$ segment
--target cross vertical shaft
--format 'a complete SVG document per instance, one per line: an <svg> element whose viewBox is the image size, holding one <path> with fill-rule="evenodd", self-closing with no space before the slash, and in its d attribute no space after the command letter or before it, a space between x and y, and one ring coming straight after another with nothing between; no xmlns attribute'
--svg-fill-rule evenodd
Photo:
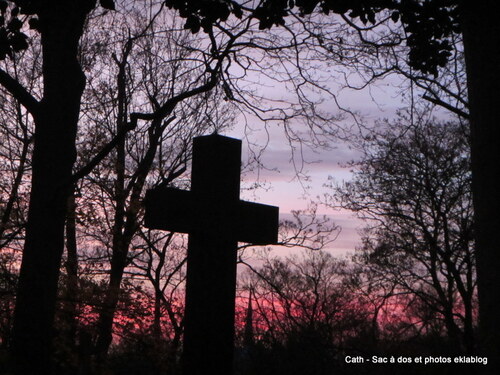
<svg viewBox="0 0 500 375"><path fill-rule="evenodd" d="M239 199L241 142L230 138L210 137L196 137L193 146L192 187L193 200L199 202L199 208L211 214L212 220L193 229L189 237L187 261L188 267L187 271L183 365L183 375L199 375L206 374L208 370L219 375L232 375L233 357L237 243L234 233L230 233L229 211L234 210Z"/></svg>
<svg viewBox="0 0 500 375"><path fill-rule="evenodd" d="M277 243L278 226L278 207L259 204L239 200L241 152L241 140L215 135L196 137L193 143L193 157L191 183L191 191L182 190L160 186L147 192L145 200L145 226L152 229L158 229L184 233L189 233L187 261L186 296L183 356L182 361L183 375L206 375L209 371L221 375L233 375L233 369L235 295L236 283L237 241L261 245Z"/></svg>

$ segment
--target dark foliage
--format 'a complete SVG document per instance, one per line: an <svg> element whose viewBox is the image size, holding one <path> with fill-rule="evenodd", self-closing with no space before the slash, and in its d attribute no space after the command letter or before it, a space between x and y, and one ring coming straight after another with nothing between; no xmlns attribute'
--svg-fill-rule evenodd
<svg viewBox="0 0 500 375"><path fill-rule="evenodd" d="M390 17L394 23L401 22L408 36L407 43L410 48L409 61L412 67L422 72L437 75L437 68L445 65L451 55L451 43L449 39L453 33L459 33L458 1L450 0L423 1L413 0L402 1L392 0L358 0L354 1L340 0L264 0L254 9L244 9L252 12L253 17L259 20L259 29L266 29L276 26L284 25L286 17L297 7L301 16L309 15L315 11L321 12L327 15L333 13L347 16L353 19L358 19L365 25L377 25L377 19ZM166 5L179 11L181 17L186 18L185 28L195 33L202 28L206 31L210 30L213 23L226 21L231 14L238 18L242 17L242 7L234 1L228 0L194 0L190 1L178 0L165 0Z"/></svg>
<svg viewBox="0 0 500 375"><path fill-rule="evenodd" d="M186 19L185 28L197 33L202 29L208 33L214 23L226 21L232 15L237 18L241 18L244 10L252 12L252 16L259 21L259 29L266 29L285 24L285 20L296 7L301 17L310 14L316 10L328 15L332 13L344 15L359 20L366 25L375 25L378 18L390 18L395 22L401 22L408 36L407 44L410 48L409 61L412 67L422 72L437 75L437 68L445 65L451 54L450 35L460 32L457 0L420 1L416 0L399 1L395 0L358 0L354 1L338 0L264 0L254 9L243 8L236 1L228 0L166 0L165 5L179 11L180 16ZM9 7L9 1L0 0L0 59L4 59L16 52L27 48L27 36L21 29L26 19L31 29L40 28L38 18L24 16L38 13L41 2L33 0L22 0L12 1L13 6ZM114 10L114 0L100 0L100 4L103 8Z"/></svg>

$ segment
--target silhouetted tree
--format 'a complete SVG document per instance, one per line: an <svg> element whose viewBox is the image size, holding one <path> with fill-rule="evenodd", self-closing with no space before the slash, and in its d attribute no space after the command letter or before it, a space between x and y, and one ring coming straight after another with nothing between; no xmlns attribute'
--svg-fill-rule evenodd
<svg viewBox="0 0 500 375"><path fill-rule="evenodd" d="M184 324L184 286L186 274L186 253L187 247L184 240L174 233L160 234L155 231L141 231L140 233L143 243L137 243L135 251L139 251L132 261L133 267L129 272L132 277L145 278L152 289L152 299L154 304L153 313L153 319L150 329L152 339L159 343L164 342L169 342L168 350L165 354L170 363L175 364L181 347L181 341Z"/></svg>
<svg viewBox="0 0 500 375"><path fill-rule="evenodd" d="M475 255L473 237L473 218L468 133L465 126L452 123L437 123L424 119L413 127L407 127L404 116L392 123L382 123L383 128L365 137L361 160L349 164L354 171L353 181L336 187L334 195L341 207L354 211L359 217L369 222L369 227L364 234L361 258L377 270L378 275L384 276L401 291L409 292L431 311L436 312L435 318L441 319L451 340L462 350L472 353L475 349L476 284Z"/></svg>
<svg viewBox="0 0 500 375"><path fill-rule="evenodd" d="M142 219L142 199L145 188L155 184L172 184L186 169L190 156L190 141L193 136L215 129L221 129L231 123L232 116L226 109L229 105L216 97L221 93L203 94L215 87L214 82L207 85L199 81L199 76L210 74L208 65L201 62L203 55L198 43L188 33L176 32L175 19L168 13L146 15L148 11L140 6L124 15L110 14L105 21L99 20L106 35L104 41L98 26L89 27L89 41L85 40L90 46L108 43L108 47L95 55L93 65L95 76L88 78L92 89L84 98L90 108L85 115L94 129L88 131L101 134L110 139L126 129L128 113L145 111L148 105L154 111L162 108L163 113L151 122L129 131L128 136L117 143L114 150L106 160L90 174L85 189L89 197L99 196L108 197L100 201L90 199L99 216L105 218L93 233L110 255L109 273L110 277L100 313L99 333L96 350L99 364L104 365L104 360L112 340L113 317L119 300L121 283L126 268L137 254L130 252ZM100 73L99 66L107 67L104 75ZM110 71L116 79L109 79ZM211 100L216 101L218 105L209 104Z"/></svg>
<svg viewBox="0 0 500 375"><path fill-rule="evenodd" d="M18 279L18 276L15 269L15 264L17 260L14 253L1 252L0 255L0 352L5 353L7 352L8 346L10 339L16 291Z"/></svg>
<svg viewBox="0 0 500 375"><path fill-rule="evenodd" d="M255 7L254 15L259 21L262 29L285 24L285 19L296 5L301 15L312 14L316 9L324 14L336 13L360 19L369 28L378 24L377 15L401 22L408 36L407 43L410 48L408 59L410 66L424 73L437 73L438 67L445 65L450 54L453 34L463 33L471 132L472 177L476 238L482 350L494 360L487 370L492 374L497 373L500 365L500 330L496 312L500 309L500 297L496 292L500 287L500 279L496 272L500 267L500 252L493 250L498 248L496 233L500 220L497 214L500 208L500 198L497 193L500 189L500 169L495 161L499 159L500 141L497 108L500 101L497 89L500 85L500 77L496 71L500 58L500 51L492 46L500 45L500 27L494 10L496 4L493 0L484 1L479 4L468 0L436 0L426 1L410 0L406 1L388 0L329 1L307 0L292 2L281 0L264 0ZM248 8L229 1L200 1L185 2L177 0L168 0L165 4L180 10L183 17L187 19L185 26L195 32L201 27L205 30L210 29L212 23L217 20L225 21L231 13L238 17Z"/></svg>
<svg viewBox="0 0 500 375"><path fill-rule="evenodd" d="M0 32L0 58L4 59L27 47L27 39L22 30L23 21L29 21L31 27L40 31L43 48L44 97L38 101L10 75L0 72L0 83L21 102L34 119L36 126L33 160L33 182L19 295L13 346L20 356L30 354L41 360L23 361L24 364L46 363L50 349L51 324L54 308L58 273L63 246L63 233L66 202L71 186L71 170L75 156L74 143L81 96L85 81L77 59L77 47L87 14L96 6L95 1L55 1L47 2L18 0L0 3L3 19ZM495 91L500 79L495 73L500 53L491 47L499 44L498 24L492 11L495 2L489 1L476 5L464 0L462 9L457 8L455 1L360 1L353 2L336 1L328 2L305 1L297 3L303 13L311 13L319 3L323 12L348 13L364 22L376 23L376 12L389 9L394 20L401 19L411 37L407 40L411 48L410 61L411 65L425 72L434 72L436 67L445 63L449 50L446 38L458 29L459 14L464 36L472 130L473 180L477 232L479 291L486 343L484 347L491 351L491 358L498 358L499 342L496 313L500 306L497 296L493 292L500 281L495 272L500 266L500 255L491 249L496 247L496 232L500 199L494 197L499 188L498 167L494 162L498 157L498 128L495 124L498 96L488 94ZM195 32L202 27L208 33L217 20L226 20L232 12L238 19L247 8L234 2L204 1L181 2L171 1L166 3L181 8L181 14L187 18L186 26ZM290 2L269 0L258 4L253 13L262 28L284 23L283 17L288 13ZM100 2L107 8L114 8L113 0ZM226 85L227 97L231 98L231 85ZM20 11L33 17L20 16Z"/></svg>
<svg viewBox="0 0 500 375"><path fill-rule="evenodd" d="M35 42L39 40L42 46L42 69L44 97L39 100L6 70L0 73L1 82L5 89L22 104L34 119L36 130L30 210L20 284L19 305L16 322L13 348L19 347L17 343L23 341L24 354L43 352L40 356L46 358L50 349L50 328L63 246L64 224L63 215L75 181L91 171L123 138L137 123L148 122L154 138L161 133L162 121L172 114L173 107L184 98L211 90L219 84L225 98L238 103L264 120L283 119L287 121L293 116L298 116L306 110L315 110L304 94L300 96L300 103L285 106L283 101L275 100L272 105L264 106L257 100L250 99L246 90L237 90L234 81L244 82L245 75L239 73L253 70L252 64L260 64L264 60L258 56L254 59L247 56L236 58L245 47L253 47L261 56L274 55L289 48L294 56L294 42L269 36L256 36L251 17L235 26L224 27L219 24L207 38L217 45L211 56L209 50L197 62L206 67L204 73L198 76L197 84L165 101L155 102L151 111L129 113L129 118L121 119L124 125L107 144L94 142L102 146L84 167L71 174L76 155L77 123L86 79L83 74L92 64L93 53L98 51L103 45L94 45L90 55L84 55L78 48L88 16L95 7L96 1L76 2L74 7L62 2L54 1L47 5L38 1L20 1L1 1L2 21L0 37L2 42L1 58L10 61L28 46L28 36ZM304 143L304 138L286 122L285 130L293 143ZM318 121L328 123L328 117L303 116L310 125ZM92 14L92 19L101 22L99 18L108 12L102 10ZM107 9L114 9L113 1L102 1L102 6ZM42 292L33 294L31 285L36 285ZM297 59L290 58L279 61L283 65ZM126 64L122 56L117 55L118 63ZM35 310L46 311L31 318ZM320 143L315 133L311 142ZM298 88L303 89L303 84L294 84ZM143 99L151 102L150 94ZM234 72L229 66L238 66ZM33 360L22 363L37 363ZM55 195L54 200L46 198ZM24 335L28 338L16 339ZM330 128L323 133L329 134ZM304 78L298 75L300 82Z"/></svg>
<svg viewBox="0 0 500 375"><path fill-rule="evenodd" d="M268 257L262 266L249 266L249 270L241 279L242 295L252 294L253 344L251 350L245 353L251 358L242 362L249 374L258 373L300 374L304 373L325 374L331 373L338 364L338 359L349 347L349 340L363 332L369 320L369 313L360 302L359 296L347 281L346 262L335 258L327 252L320 250L307 250L300 256L289 256L283 259Z"/></svg>
<svg viewBox="0 0 500 375"><path fill-rule="evenodd" d="M35 121L35 135L32 162L32 182L29 211L21 271L17 296L12 346L18 373L31 374L42 372L50 373L52 325L55 308L59 270L64 244L64 225L67 201L71 185L72 168L76 156L75 141L81 96L85 85L85 78L79 64L77 54L79 38L82 34L86 17L95 5L95 1L29 1L1 2L2 17L0 58L4 59L27 47L27 37L21 30L23 23L19 12L31 15L30 25L39 30L42 43L42 70L44 86L42 99L38 100L19 82L2 70L0 83L23 105Z"/></svg>
<svg viewBox="0 0 500 375"><path fill-rule="evenodd" d="M29 192L29 181L31 165L31 156L33 149L33 121L29 114L18 100L11 98L7 90L0 86L0 172L0 249L22 249L27 212L27 196ZM34 96L40 97L40 90L38 83L41 73L39 68L40 58L40 47L36 45L22 52L22 58L14 60L11 64L1 61L1 68L7 73L16 77L16 79L31 89ZM19 61L30 61L30 64L25 64Z"/></svg>

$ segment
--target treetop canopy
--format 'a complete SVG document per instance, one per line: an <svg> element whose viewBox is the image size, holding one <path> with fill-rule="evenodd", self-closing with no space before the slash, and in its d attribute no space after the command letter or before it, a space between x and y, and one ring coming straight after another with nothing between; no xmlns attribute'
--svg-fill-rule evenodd
<svg viewBox="0 0 500 375"><path fill-rule="evenodd" d="M231 15L239 19L246 15L259 21L259 28L262 30L285 24L287 16L297 11L301 17L317 12L327 15L331 13L348 16L354 20L358 19L365 25L374 25L382 21L401 22L408 37L406 41L409 48L409 65L423 73L437 75L437 68L446 64L451 54L451 36L460 32L458 6L459 0L262 0L252 7L247 1L240 2L229 0L165 0L165 5L178 11L180 16L186 19L184 28L196 33L202 30L208 33L216 23L226 21ZM28 44L26 35L22 30L26 20L31 29L39 29L40 25L38 18L47 2L39 0L0 0L0 59L4 59L14 53L27 48ZM99 0L100 7L114 11L116 0ZM96 0L78 1L87 7L91 4L95 6Z"/></svg>

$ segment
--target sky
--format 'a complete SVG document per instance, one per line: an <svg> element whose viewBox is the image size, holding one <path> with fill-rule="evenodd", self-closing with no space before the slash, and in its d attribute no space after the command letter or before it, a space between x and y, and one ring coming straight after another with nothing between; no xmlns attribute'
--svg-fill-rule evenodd
<svg viewBox="0 0 500 375"><path fill-rule="evenodd" d="M325 186L330 176L339 182L346 181L351 178L349 171L339 165L357 156L355 152L340 144L332 150L324 150L318 154L306 153L305 157L316 162L306 165L307 175L311 178L307 181L299 181L295 175L294 169L290 162L290 151L284 148L280 150L271 150L264 155L265 163L276 167L278 171L262 171L260 178L267 182L265 189L258 189L254 192L242 192L242 199L255 200L261 203L279 206L282 219L290 218L292 210L306 210L311 202L321 200L324 194L328 194L330 189ZM317 210L317 214L326 216L336 224L341 226L342 230L336 241L328 248L338 255L354 249L359 239L356 230L362 223L353 216L349 211L333 209L319 203ZM251 181L254 175L245 176L247 180Z"/></svg>
<svg viewBox="0 0 500 375"><path fill-rule="evenodd" d="M279 206L281 219L290 218L292 210L302 210L307 208L311 201L316 201L330 192L326 185L330 178L339 183L350 180L351 174L342 164L359 157L359 153L340 140L330 143L330 149L304 149L304 158L307 163L303 167L308 180L297 178L294 166L291 162L291 150L281 130L275 126L269 128L269 142L262 156L262 162L268 169L247 172L243 175L241 199ZM400 83L392 79L375 87L361 91L344 91L338 97L344 107L358 113L360 118L369 123L378 119L394 117L397 109L405 106L395 87ZM317 214L324 215L341 227L341 231L335 241L326 248L334 255L343 256L353 252L355 248L360 242L358 231L364 224L349 211L333 209L319 203ZM261 135L258 131L252 134L252 141L266 143L268 138L264 131ZM240 138L243 133L241 125L223 135ZM299 250L276 249L277 255L285 255ZM243 141L243 161L248 157L249 145ZM245 190L257 180L264 186L253 190ZM348 115L343 125L351 126L354 120ZM372 99L377 96L377 103ZM325 103L330 105L334 108L333 103ZM244 123L237 120L236 124Z"/></svg>
<svg viewBox="0 0 500 375"><path fill-rule="evenodd" d="M258 119L253 126L258 131L252 132L252 142L267 144L261 160L267 168L243 173L241 199L279 206L281 219L290 218L292 210L302 210L307 208L311 201L317 201L330 192L326 185L330 179L338 183L351 180L351 174L343 164L359 158L360 153L348 146L346 142L339 140L331 141L329 149L305 148L303 154L305 162L304 169L307 180L297 178L296 169L291 161L291 151L285 136L278 126L270 126L266 132L259 130ZM398 110L408 106L407 98L401 95L402 81L394 75L362 90L344 90L338 92L337 99L342 107L356 113L357 119L366 124L372 124L379 119L394 119ZM325 216L341 227L341 231L334 242L325 249L338 256L345 256L353 252L360 243L359 231L365 224L354 216L350 211L334 209L319 203L317 213ZM223 135L240 138L244 131L241 124L245 122L237 119L235 128ZM351 126L355 123L353 117L347 116L338 125L343 126ZM432 114L442 119L449 115L443 110L435 109ZM248 157L249 143L243 141L243 161ZM245 190L258 180L263 187L252 190ZM290 250L277 249L275 253L282 255L295 252ZM326 101L323 105L337 108L335 103ZM415 91L416 98L422 94Z"/></svg>

